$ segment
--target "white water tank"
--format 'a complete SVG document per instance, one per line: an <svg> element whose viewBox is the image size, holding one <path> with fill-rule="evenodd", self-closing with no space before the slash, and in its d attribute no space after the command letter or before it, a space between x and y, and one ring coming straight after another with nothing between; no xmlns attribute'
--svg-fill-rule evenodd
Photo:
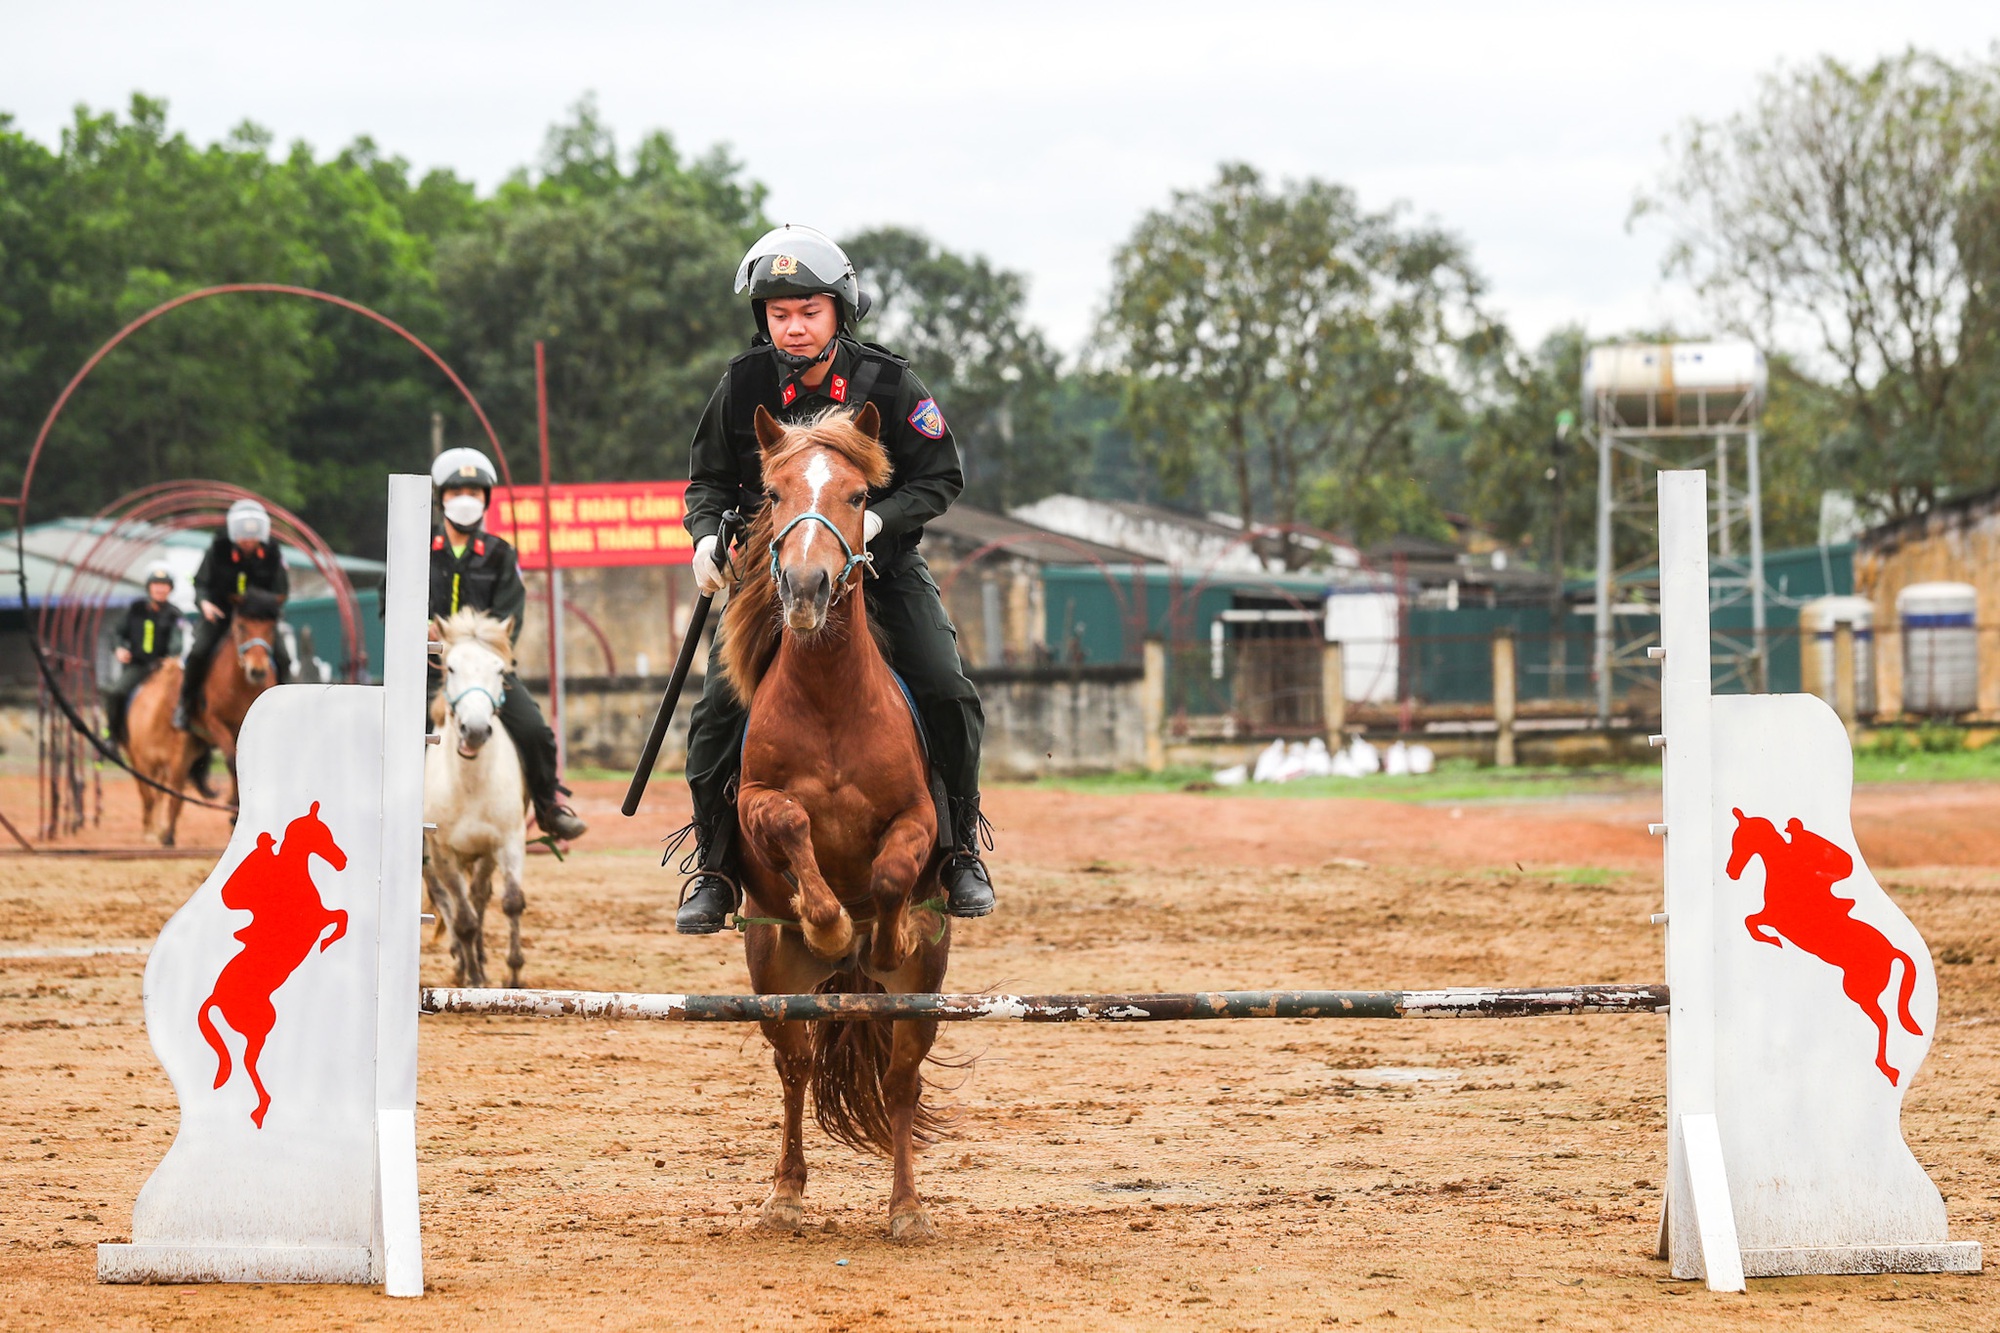
<svg viewBox="0 0 2000 1333"><path fill-rule="evenodd" d="M1867 597L1835 595L1810 600L1799 608L1802 689L1836 706L1836 661L1835 657L1836 627L1844 623L1852 628L1855 704L1858 715L1869 716L1876 712L1874 663L1873 604Z"/></svg>
<svg viewBox="0 0 2000 1333"><path fill-rule="evenodd" d="M1918 715L1946 716L1968 713L1977 707L1978 667L1977 593L1973 585L1951 581L1908 585L1898 593L1896 604L1903 645L1903 710Z"/></svg>
<svg viewBox="0 0 2000 1333"><path fill-rule="evenodd" d="M1746 406L1752 414L1761 406L1769 376L1763 354L1755 345L1742 339L1692 343L1607 345L1588 350L1583 364L1583 395L1587 411L1595 409L1601 396L1609 399L1624 425L1724 423Z"/></svg>

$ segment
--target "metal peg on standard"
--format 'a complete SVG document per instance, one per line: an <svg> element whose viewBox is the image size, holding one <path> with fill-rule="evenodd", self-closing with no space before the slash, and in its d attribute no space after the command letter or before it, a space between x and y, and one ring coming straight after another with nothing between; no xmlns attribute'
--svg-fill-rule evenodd
<svg viewBox="0 0 2000 1333"><path fill-rule="evenodd" d="M1650 914L1649 919L1649 923L1656 926L1668 924L1669 914L1663 911Z"/></svg>
<svg viewBox="0 0 2000 1333"><path fill-rule="evenodd" d="M1666 823L1656 822L1648 824L1648 831L1650 835L1659 836L1666 834L1669 826Z"/></svg>
<svg viewBox="0 0 2000 1333"><path fill-rule="evenodd" d="M1648 736L1648 743L1651 748L1665 748L1666 744L1666 736L1663 734L1653 734Z"/></svg>
<svg viewBox="0 0 2000 1333"><path fill-rule="evenodd" d="M420 913L419 920L421 925L434 925L437 918L433 913Z"/></svg>
<svg viewBox="0 0 2000 1333"><path fill-rule="evenodd" d="M1660 661L1665 659L1667 652L1665 648L1661 646L1652 646L1647 648L1647 655L1649 659L1656 661Z"/></svg>
<svg viewBox="0 0 2000 1333"><path fill-rule="evenodd" d="M441 743L441 735L437 733L426 734L425 741L426 746L433 746Z"/></svg>

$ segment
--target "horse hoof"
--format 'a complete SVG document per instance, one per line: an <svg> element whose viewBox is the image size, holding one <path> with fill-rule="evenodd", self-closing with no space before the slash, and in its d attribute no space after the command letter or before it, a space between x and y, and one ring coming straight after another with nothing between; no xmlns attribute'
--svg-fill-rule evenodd
<svg viewBox="0 0 2000 1333"><path fill-rule="evenodd" d="M855 937L854 926L851 918L843 908L831 925L823 928L815 925L809 920L802 923L802 932L810 950L823 959L842 959L853 949Z"/></svg>
<svg viewBox="0 0 2000 1333"><path fill-rule="evenodd" d="M804 1208L797 1199L781 1198L774 1195L766 1200L760 1210L760 1224L766 1228L787 1232L797 1232L802 1228L804 1220Z"/></svg>
<svg viewBox="0 0 2000 1333"><path fill-rule="evenodd" d="M915 1206L892 1216L890 1226L891 1239L900 1242L912 1242L930 1239L936 1236L936 1229L925 1210L920 1206Z"/></svg>

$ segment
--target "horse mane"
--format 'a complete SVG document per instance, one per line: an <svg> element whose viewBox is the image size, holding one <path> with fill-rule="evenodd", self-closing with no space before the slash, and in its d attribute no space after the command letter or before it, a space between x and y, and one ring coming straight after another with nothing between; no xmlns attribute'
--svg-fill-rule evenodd
<svg viewBox="0 0 2000 1333"><path fill-rule="evenodd" d="M441 656L448 655L452 647L462 642L475 642L495 653L503 662L503 673L515 669L514 647L508 622L482 611L466 608L438 621L443 648ZM434 724L442 725L446 710L443 700L442 678L430 701L430 715Z"/></svg>
<svg viewBox="0 0 2000 1333"><path fill-rule="evenodd" d="M742 547L747 565L726 604L721 627L721 657L725 679L740 702L747 708L757 686L775 656L782 634L779 599L768 561L755 559L753 554L768 551L775 534L773 506L766 503L753 518ZM828 448L855 466L872 489L886 485L893 471L888 452L881 442L856 426L854 414L835 407L806 423L786 427L781 443L763 456L762 475L768 479L809 449Z"/></svg>
<svg viewBox="0 0 2000 1333"><path fill-rule="evenodd" d="M279 616L282 604L276 594L261 588L248 588L241 594L234 609L237 616L244 620L265 621L275 621Z"/></svg>

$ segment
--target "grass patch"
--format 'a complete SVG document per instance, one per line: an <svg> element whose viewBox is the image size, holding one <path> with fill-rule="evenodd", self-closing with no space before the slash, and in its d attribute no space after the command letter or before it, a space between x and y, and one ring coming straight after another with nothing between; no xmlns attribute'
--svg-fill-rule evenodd
<svg viewBox="0 0 2000 1333"><path fill-rule="evenodd" d="M1341 797L1427 803L1528 800L1578 795L1621 794L1657 785L1659 771L1653 766L1511 769L1483 768L1470 759L1443 760L1431 774L1391 777L1379 774L1365 779L1305 778L1286 783L1214 787L1210 770L1203 768L1171 768L1158 773L1139 771L1101 775L1048 778L1032 785L1058 790L1111 795L1195 791L1223 797L1273 799Z"/></svg>
<svg viewBox="0 0 2000 1333"><path fill-rule="evenodd" d="M1883 747L1862 750L1855 755L1856 783L1956 782L2000 780L2000 745L1989 745L1976 750L1938 751Z"/></svg>

